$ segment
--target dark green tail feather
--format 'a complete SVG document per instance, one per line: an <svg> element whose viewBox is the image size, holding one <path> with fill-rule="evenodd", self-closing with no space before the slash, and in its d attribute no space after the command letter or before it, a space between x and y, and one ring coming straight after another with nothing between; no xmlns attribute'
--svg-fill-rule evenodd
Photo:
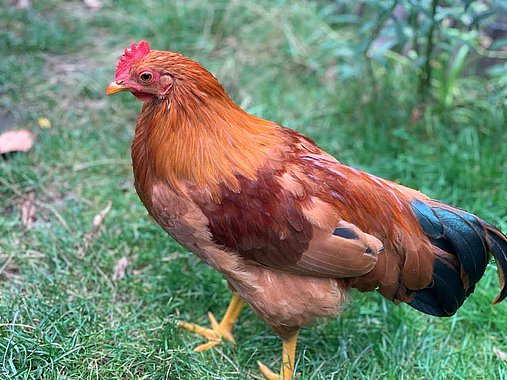
<svg viewBox="0 0 507 380"><path fill-rule="evenodd" d="M414 200L410 204L423 230L429 238L432 244L442 250L455 256L458 260L459 266L453 265L437 255L433 271L433 281L431 286L421 290L413 290L414 298L409 304L421 312L437 316L452 316L473 291L477 282L481 279L492 254L497 263L502 290L495 303L502 301L507 295L507 287L505 286L504 275L507 271L507 238L494 226L467 212L453 208L433 200L429 204L419 200Z"/></svg>

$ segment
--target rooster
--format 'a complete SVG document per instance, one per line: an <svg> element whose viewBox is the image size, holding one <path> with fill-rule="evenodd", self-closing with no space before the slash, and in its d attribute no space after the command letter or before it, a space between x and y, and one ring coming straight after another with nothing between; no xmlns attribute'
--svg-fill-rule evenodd
<svg viewBox="0 0 507 380"><path fill-rule="evenodd" d="M131 149L136 191L150 214L177 242L223 274L233 292L231 303L220 322L209 312L210 328L182 321L179 325L206 338L207 342L197 347L196 351L204 351L225 340L234 341L232 329L244 304L248 304L282 338L282 361L279 375L259 362L260 371L268 379L291 379L294 372L297 336L300 328L310 324L320 317L336 317L351 288L367 291L377 290L387 299L405 303L424 313L435 316L452 316L471 293L483 275L491 255L497 261L501 291L494 303L502 301L507 295L504 277L507 266L507 238L493 225L469 213L432 199L417 191L357 170L342 164L302 134L249 114L233 102L213 75L198 63L178 53L152 50L146 40L127 48L118 61L114 81L107 86L106 95L129 91L143 102Z"/></svg>

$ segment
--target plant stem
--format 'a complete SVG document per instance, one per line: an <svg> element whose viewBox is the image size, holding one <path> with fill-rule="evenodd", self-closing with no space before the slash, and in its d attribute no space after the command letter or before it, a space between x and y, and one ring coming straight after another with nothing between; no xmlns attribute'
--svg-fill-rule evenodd
<svg viewBox="0 0 507 380"><path fill-rule="evenodd" d="M368 54L369 50L374 42L378 36L384 25L390 17L395 8L400 0L394 0L392 4L381 16L371 32L370 37L367 43L364 48L363 53L366 63L366 67L367 73L370 79L373 92L374 99L374 103L376 106L378 95L377 97L378 87L376 79L374 72L372 62Z"/></svg>
<svg viewBox="0 0 507 380"><path fill-rule="evenodd" d="M364 49L364 54L367 55L369 50L371 46L378 36L384 25L390 17L395 8L398 4L400 0L394 0L391 6L387 9L386 10L379 19L377 23L374 27L370 35L370 37Z"/></svg>
<svg viewBox="0 0 507 380"><path fill-rule="evenodd" d="M434 35L435 29L437 24L435 19L436 13L436 9L438 4L438 0L433 0L431 6L431 24L427 35L427 39L425 57L425 61L419 82L419 93L422 104L426 103L429 90L431 83L432 70L431 69L431 59L433 51L434 45Z"/></svg>

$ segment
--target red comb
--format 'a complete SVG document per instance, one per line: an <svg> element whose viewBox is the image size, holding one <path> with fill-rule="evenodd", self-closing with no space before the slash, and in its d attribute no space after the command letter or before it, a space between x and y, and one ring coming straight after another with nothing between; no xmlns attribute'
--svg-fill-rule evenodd
<svg viewBox="0 0 507 380"><path fill-rule="evenodd" d="M117 65L115 76L115 81L127 79L129 72L131 66L140 60L150 52L150 46L148 42L143 40L136 46L135 42L133 42L130 49L125 49L124 54L120 58Z"/></svg>

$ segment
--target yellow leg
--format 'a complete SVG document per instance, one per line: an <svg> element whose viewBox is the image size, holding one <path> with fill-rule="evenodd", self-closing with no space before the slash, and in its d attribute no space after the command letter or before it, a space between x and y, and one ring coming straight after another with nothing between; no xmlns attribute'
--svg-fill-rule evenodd
<svg viewBox="0 0 507 380"><path fill-rule="evenodd" d="M280 375L278 375L261 362L258 362L259 368L261 372L266 378L268 380L292 380L294 372L297 340L298 336L298 332L296 332L291 338L283 340L282 353L282 363L280 373Z"/></svg>
<svg viewBox="0 0 507 380"><path fill-rule="evenodd" d="M211 325L211 329L200 326L192 323L184 322L179 322L178 326L187 330L198 334L208 339L208 342L200 345L193 350L199 352L205 351L219 344L222 340L222 338L232 342L235 342L232 332L233 326L234 326L245 303L245 301L240 297L238 293L233 293L233 296L224 316L219 324L211 312L208 313L208 317Z"/></svg>

